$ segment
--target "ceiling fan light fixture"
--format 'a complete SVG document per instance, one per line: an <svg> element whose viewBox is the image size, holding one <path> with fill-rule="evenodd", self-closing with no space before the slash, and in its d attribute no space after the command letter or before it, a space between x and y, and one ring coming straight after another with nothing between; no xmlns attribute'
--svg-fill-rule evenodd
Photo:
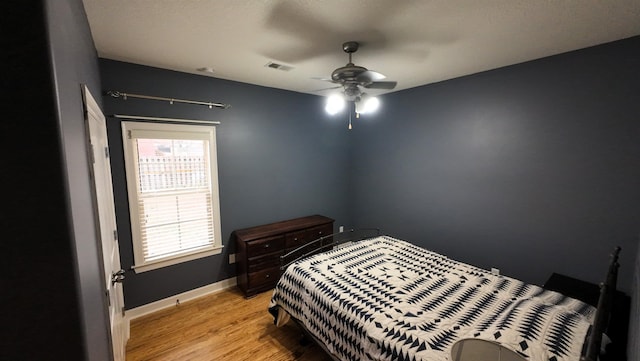
<svg viewBox="0 0 640 361"><path fill-rule="evenodd" d="M364 114L373 113L378 109L380 105L380 100L376 97L368 96L367 94L363 94L360 101L356 102L356 113L360 114Z"/></svg>
<svg viewBox="0 0 640 361"><path fill-rule="evenodd" d="M353 114L357 119L362 114L368 114L376 112L380 106L380 100L376 97L370 95L363 92L363 89L382 89L389 90L394 89L397 84L395 81L382 81L387 78L385 75L358 65L353 64L353 54L357 51L359 46L358 42L352 41L343 43L343 51L348 54L348 62L345 66L335 69L331 74L331 79L319 78L317 79L328 81L339 85L325 90L343 87L342 93L335 93L326 100L325 110L329 115L334 115L342 111L348 104L349 129L352 129L351 119Z"/></svg>
<svg viewBox="0 0 640 361"><path fill-rule="evenodd" d="M326 112L331 115L334 115L338 113L344 109L345 105L345 100L343 96L339 94L333 94L327 98L325 109Z"/></svg>

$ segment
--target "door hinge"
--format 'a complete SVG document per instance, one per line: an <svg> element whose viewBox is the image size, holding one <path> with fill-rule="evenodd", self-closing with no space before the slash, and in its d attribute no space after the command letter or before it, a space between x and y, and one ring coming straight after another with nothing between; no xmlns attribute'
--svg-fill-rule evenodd
<svg viewBox="0 0 640 361"><path fill-rule="evenodd" d="M106 296L108 304L108 307L111 307L110 297L110 293L108 289L106 291Z"/></svg>
<svg viewBox="0 0 640 361"><path fill-rule="evenodd" d="M114 241L117 241L118 240L117 231L118 230L113 230L113 233Z"/></svg>
<svg viewBox="0 0 640 361"><path fill-rule="evenodd" d="M131 130L128 130L127 133L128 139L132 139L132 134Z"/></svg>
<svg viewBox="0 0 640 361"><path fill-rule="evenodd" d="M109 156L109 148L107 147L104 148L105 154L105 158L107 158L108 160Z"/></svg>

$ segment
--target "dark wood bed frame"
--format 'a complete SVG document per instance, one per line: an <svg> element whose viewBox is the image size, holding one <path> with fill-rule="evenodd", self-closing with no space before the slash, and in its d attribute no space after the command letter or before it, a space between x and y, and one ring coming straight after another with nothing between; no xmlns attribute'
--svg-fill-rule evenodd
<svg viewBox="0 0 640 361"><path fill-rule="evenodd" d="M589 334L585 354L581 357L581 361L598 361L601 353L603 336L607 331L611 316L613 299L616 292L617 278L619 265L618 260L621 247L617 246L613 250L605 279L599 286L600 291L593 325ZM280 257L281 268L282 272L291 264L299 259L329 250L346 243L355 242L372 238L383 235L379 229L371 228L353 229L324 236L306 244ZM305 328L303 323L292 317L305 334L306 338L311 339L317 344L334 360L339 360L327 350L326 346Z"/></svg>

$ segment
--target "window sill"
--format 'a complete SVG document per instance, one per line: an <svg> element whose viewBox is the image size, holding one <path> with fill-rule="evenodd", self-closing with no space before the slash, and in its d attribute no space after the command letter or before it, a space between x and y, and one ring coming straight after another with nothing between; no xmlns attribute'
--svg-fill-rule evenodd
<svg viewBox="0 0 640 361"><path fill-rule="evenodd" d="M193 253L186 254L175 257L170 258L138 265L134 265L132 268L136 273L140 273L149 271L173 265L190 261L214 255L221 254L224 246L216 246L218 247L211 248L201 251Z"/></svg>

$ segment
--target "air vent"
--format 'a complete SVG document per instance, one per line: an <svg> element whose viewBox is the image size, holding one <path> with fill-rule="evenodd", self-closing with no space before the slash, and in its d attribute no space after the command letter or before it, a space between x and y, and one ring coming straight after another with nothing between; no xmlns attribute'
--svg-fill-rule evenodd
<svg viewBox="0 0 640 361"><path fill-rule="evenodd" d="M214 69L210 67L202 67L195 69L198 71L212 74L214 73Z"/></svg>
<svg viewBox="0 0 640 361"><path fill-rule="evenodd" d="M289 71L293 69L293 67L291 66L281 64L273 62L269 62L264 66L270 68L277 69L283 71Z"/></svg>

